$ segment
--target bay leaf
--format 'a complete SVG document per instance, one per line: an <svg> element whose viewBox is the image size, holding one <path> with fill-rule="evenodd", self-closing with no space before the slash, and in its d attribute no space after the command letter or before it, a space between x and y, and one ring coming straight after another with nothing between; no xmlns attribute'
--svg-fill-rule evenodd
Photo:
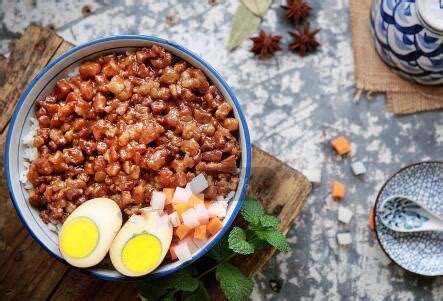
<svg viewBox="0 0 443 301"><path fill-rule="evenodd" d="M241 2L233 18L231 30L228 45L229 52L238 46L246 39L255 32L259 25L261 20L258 16L253 13Z"/></svg>
<svg viewBox="0 0 443 301"><path fill-rule="evenodd" d="M261 18L263 18L272 2L272 0L241 0L245 7L249 9L252 13L260 17Z"/></svg>

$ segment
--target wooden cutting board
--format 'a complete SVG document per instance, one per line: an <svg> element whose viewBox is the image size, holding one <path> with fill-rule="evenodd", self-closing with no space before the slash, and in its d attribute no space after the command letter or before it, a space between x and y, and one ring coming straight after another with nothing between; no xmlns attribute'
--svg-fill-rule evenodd
<svg viewBox="0 0 443 301"><path fill-rule="evenodd" d="M99 280L68 267L54 259L34 241L22 224L15 211L9 197L4 175L3 154L6 133L9 121L16 104L23 90L37 73L49 62L74 46L51 31L37 25L30 25L20 39L13 44L11 55L7 58L0 58L0 170L1 174L0 191L0 295L2 300L19 299L42 300L127 300L136 299L136 293L131 284ZM282 221L281 230L286 233L301 210L312 186L302 174L256 147L253 147L252 175L248 194L262 201L267 212L277 215ZM258 252L252 255L234 258L233 262L247 275L254 276L272 256L275 250L270 248ZM222 298L216 287L210 285L212 294L217 300Z"/></svg>

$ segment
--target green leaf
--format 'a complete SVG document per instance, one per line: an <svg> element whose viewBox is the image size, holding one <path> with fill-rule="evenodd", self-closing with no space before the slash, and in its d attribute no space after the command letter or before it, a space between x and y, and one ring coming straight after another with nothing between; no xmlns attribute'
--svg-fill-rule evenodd
<svg viewBox="0 0 443 301"><path fill-rule="evenodd" d="M159 279L157 281L165 283L166 287L171 289L175 289L183 291L189 291L187 292L195 291L198 287L199 283L199 279L192 277L192 270L191 266L176 272L165 278Z"/></svg>
<svg viewBox="0 0 443 301"><path fill-rule="evenodd" d="M260 18L253 13L240 2L240 4L236 12L233 17L232 25L228 45L228 50L230 51L238 46L246 39L254 33L258 27L260 23Z"/></svg>
<svg viewBox="0 0 443 301"><path fill-rule="evenodd" d="M265 240L260 239L256 238L249 242L253 245L253 246L255 250L257 250L270 247L272 246Z"/></svg>
<svg viewBox="0 0 443 301"><path fill-rule="evenodd" d="M255 231L255 232L259 238L265 240L271 245L278 249L279 251L284 252L288 252L290 249L289 244L284 234L275 229L269 228L268 229L258 230Z"/></svg>
<svg viewBox="0 0 443 301"><path fill-rule="evenodd" d="M252 280L248 278L236 267L229 263L225 262L218 266L216 270L216 279L220 282L220 286L225 295L228 300L232 301L236 301L247 300L252 292L253 288L253 284Z"/></svg>
<svg viewBox="0 0 443 301"><path fill-rule="evenodd" d="M226 259L232 254L232 250L229 247L228 236L224 235L213 247L207 254L208 254L208 256L217 261L220 262Z"/></svg>
<svg viewBox="0 0 443 301"><path fill-rule="evenodd" d="M234 252L245 255L250 254L254 252L254 247L247 241L246 240L246 234L244 230L238 227L234 227L231 231L229 235L228 241L229 243L229 248L233 250Z"/></svg>
<svg viewBox="0 0 443 301"><path fill-rule="evenodd" d="M164 278L151 280L140 282L135 283L135 287L138 292L147 300L157 300L161 298L165 298L165 294L167 294L169 290L173 290L186 291L190 292L195 291L198 287L199 283L199 279L192 277L192 267L188 267L181 270Z"/></svg>
<svg viewBox="0 0 443 301"><path fill-rule="evenodd" d="M264 210L262 204L256 200L249 197L246 197L241 209L241 213L245 220L254 225L258 224L259 220L259 217L263 215L264 214Z"/></svg>
<svg viewBox="0 0 443 301"><path fill-rule="evenodd" d="M209 294L206 288L202 282L200 280L200 284L198 288L198 289L193 292L185 292L183 295L183 300L186 301L210 301L211 299Z"/></svg>
<svg viewBox="0 0 443 301"><path fill-rule="evenodd" d="M251 12L259 17L263 18L272 2L272 0L241 0L245 7L249 9Z"/></svg>
<svg viewBox="0 0 443 301"><path fill-rule="evenodd" d="M259 219L260 224L264 227L269 227L275 229L277 229L281 222L279 218L273 216L267 215L262 215L264 216L260 216Z"/></svg>

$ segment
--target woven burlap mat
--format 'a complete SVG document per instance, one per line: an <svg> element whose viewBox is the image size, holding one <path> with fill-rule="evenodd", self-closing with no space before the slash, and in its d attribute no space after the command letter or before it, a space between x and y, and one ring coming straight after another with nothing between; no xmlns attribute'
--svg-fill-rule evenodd
<svg viewBox="0 0 443 301"><path fill-rule="evenodd" d="M387 110L395 114L409 114L424 111L439 109L443 108L443 87L432 87L422 86L403 79L393 72L382 62L372 44L370 34L369 21L371 0L349 0L350 17L352 36L352 44L355 62L356 87L361 91L374 92L385 92L387 95Z"/></svg>

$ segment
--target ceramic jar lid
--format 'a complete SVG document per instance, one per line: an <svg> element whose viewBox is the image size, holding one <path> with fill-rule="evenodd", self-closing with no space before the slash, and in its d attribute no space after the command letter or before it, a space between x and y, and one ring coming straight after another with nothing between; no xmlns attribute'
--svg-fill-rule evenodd
<svg viewBox="0 0 443 301"><path fill-rule="evenodd" d="M416 0L417 11L425 23L432 29L439 32L443 32L443 0Z"/></svg>

